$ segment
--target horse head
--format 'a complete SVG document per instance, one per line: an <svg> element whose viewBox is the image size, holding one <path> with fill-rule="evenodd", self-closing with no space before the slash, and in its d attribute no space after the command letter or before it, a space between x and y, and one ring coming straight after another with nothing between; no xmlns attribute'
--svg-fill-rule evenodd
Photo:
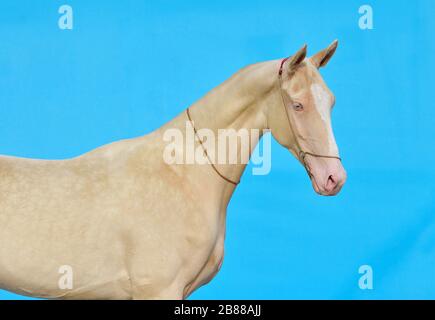
<svg viewBox="0 0 435 320"><path fill-rule="evenodd" d="M306 46L302 47L298 52L291 57L282 61L279 73L277 90L278 102L269 108L267 116L269 126L275 139L292 153L302 164L306 168L314 189L317 193L328 196L338 194L346 180L346 172L343 168L334 136L331 123L331 114L335 101L335 97L325 83L318 70L326 65L335 52L338 42L334 41L329 47L308 58L306 57L307 51Z"/></svg>

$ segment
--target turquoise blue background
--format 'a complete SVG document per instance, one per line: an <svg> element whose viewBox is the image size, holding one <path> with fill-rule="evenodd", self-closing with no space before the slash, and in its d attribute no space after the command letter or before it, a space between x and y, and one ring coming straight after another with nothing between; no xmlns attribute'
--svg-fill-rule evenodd
<svg viewBox="0 0 435 320"><path fill-rule="evenodd" d="M368 1L374 12L374 30L360 30L358 9L365 1L206 1L45 1L1 0L0 8L0 154L51 159L72 157L114 140L146 134L172 118L201 96L247 64L288 56L307 42L310 55L325 47L336 38L340 41L339 50L322 73L338 100L332 116L335 132L349 177L347 184L339 196L331 198L320 197L314 193L303 169L287 152L274 142L271 174L253 177L249 166L229 206L227 226L226 253L222 270L212 282L192 295L193 299L236 298L287 299L346 299L435 298L435 155L434 144L435 132L434 75L435 45L434 1ZM74 30L61 31L57 26L59 6L66 3L74 9ZM374 289L362 291L358 286L358 267L364 264L372 265L374 275ZM18 298L6 292L0 292L0 299Z"/></svg>

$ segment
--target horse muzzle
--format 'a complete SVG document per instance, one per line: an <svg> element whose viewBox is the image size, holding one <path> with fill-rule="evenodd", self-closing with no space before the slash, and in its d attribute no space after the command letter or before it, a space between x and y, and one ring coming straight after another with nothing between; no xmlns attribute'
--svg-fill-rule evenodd
<svg viewBox="0 0 435 320"><path fill-rule="evenodd" d="M318 194L326 196L333 196L339 193L345 183L347 178L347 174L339 159L329 158L316 158L307 156L305 160L305 166L312 183L314 189Z"/></svg>

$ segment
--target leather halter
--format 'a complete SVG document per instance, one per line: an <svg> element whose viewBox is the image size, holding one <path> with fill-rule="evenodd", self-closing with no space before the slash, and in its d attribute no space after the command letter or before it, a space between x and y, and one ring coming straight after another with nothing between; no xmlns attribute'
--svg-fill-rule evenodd
<svg viewBox="0 0 435 320"><path fill-rule="evenodd" d="M299 143L295 134L294 129L291 123L290 117L287 106L284 98L282 86L282 79L283 69L284 63L290 58L284 58L281 62L278 74L279 89L282 100L283 105L290 129L295 139L298 150L298 156L300 160L304 166L309 176L312 175L309 169L305 160L306 156L309 155L314 157L323 158L328 158L337 159L340 161L342 161L341 157L337 156L316 154L316 153L304 151L301 147Z"/></svg>
<svg viewBox="0 0 435 320"><path fill-rule="evenodd" d="M299 143L296 138L293 127L291 124L290 118L286 104L284 98L282 86L282 82L283 64L290 58L284 58L281 62L278 74L278 80L280 93L287 118L290 129L292 133L295 138L298 149L299 149L298 156L300 160L304 166L309 176L311 176L311 173L306 163L305 158L308 155L315 157L324 158L332 158L340 160L342 159L338 156L323 155L317 154L310 152L303 151ZM211 160L203 143L198 134L195 126L190 115L189 106L186 110L187 117L193 128L195 136L198 140L210 164L213 169L221 178L227 182L236 186L240 183L240 180L234 181L226 177L222 174L218 170Z"/></svg>

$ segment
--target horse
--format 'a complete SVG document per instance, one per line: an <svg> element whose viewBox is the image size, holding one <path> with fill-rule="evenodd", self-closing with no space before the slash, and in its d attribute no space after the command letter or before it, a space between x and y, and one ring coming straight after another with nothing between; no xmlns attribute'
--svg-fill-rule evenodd
<svg viewBox="0 0 435 320"><path fill-rule="evenodd" d="M163 126L144 136L113 142L76 157L63 160L43 160L4 156L0 156L0 288L27 296L56 299L185 299L195 290L210 281L220 269L223 261L226 217L227 207L247 163L219 163L213 162L186 164L168 163L162 155L168 144L164 133L174 129L183 131L187 124L194 129L195 138L192 143L206 155L211 153L199 135L200 130L206 128L215 133L220 129L254 129L271 131L271 135L297 159L306 170L316 193L327 196L336 195L345 183L346 173L342 165L331 126L331 112L335 99L319 73L319 69L327 64L336 50L338 42L334 41L331 45L308 58L306 44L289 58L256 63L243 68ZM185 152L184 144L175 142L174 154ZM239 155L243 147L239 140L233 140ZM261 134L254 141L254 147L261 138Z"/></svg>

